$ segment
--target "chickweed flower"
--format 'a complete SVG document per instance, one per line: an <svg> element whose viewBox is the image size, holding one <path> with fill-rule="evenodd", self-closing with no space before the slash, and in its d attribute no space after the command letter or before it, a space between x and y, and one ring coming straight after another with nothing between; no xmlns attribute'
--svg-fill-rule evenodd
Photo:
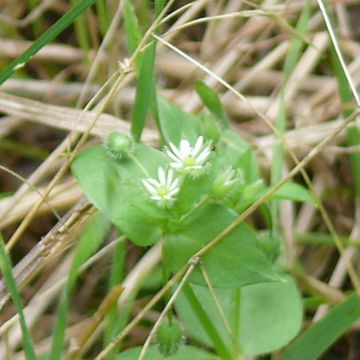
<svg viewBox="0 0 360 360"><path fill-rule="evenodd" d="M175 201L175 196L179 191L179 178L174 178L173 170L169 169L166 173L163 168L159 166L158 171L158 180L151 178L146 179L142 180L144 186L151 196L149 197L153 200L156 201L158 206L164 208L168 208L172 206Z"/></svg>
<svg viewBox="0 0 360 360"><path fill-rule="evenodd" d="M180 173L185 174L189 174L195 177L199 176L204 168L204 164L211 152L209 144L204 144L204 140L202 136L199 136L193 148L190 144L188 140L181 139L179 149L172 143L169 144L170 148L166 151L168 155L173 161L170 165L171 167Z"/></svg>

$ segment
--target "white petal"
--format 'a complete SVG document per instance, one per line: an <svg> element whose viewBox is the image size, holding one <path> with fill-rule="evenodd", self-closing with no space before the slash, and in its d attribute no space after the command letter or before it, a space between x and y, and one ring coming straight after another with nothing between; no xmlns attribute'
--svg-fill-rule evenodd
<svg viewBox="0 0 360 360"><path fill-rule="evenodd" d="M190 144L187 140L183 139L182 139L180 143L180 148L181 158L182 160L188 156L189 156L191 152L191 148Z"/></svg>
<svg viewBox="0 0 360 360"><path fill-rule="evenodd" d="M158 195L154 195L150 197L152 198L150 199L157 200L155 201L163 200L161 199L163 198Z"/></svg>
<svg viewBox="0 0 360 360"><path fill-rule="evenodd" d="M197 164L198 163L201 163L205 161L208 156L210 155L210 151L208 147L204 149L202 153L200 153L196 159Z"/></svg>
<svg viewBox="0 0 360 360"><path fill-rule="evenodd" d="M181 162L181 159L174 154L173 152L169 151L167 151L167 155L173 160L176 162L180 162L179 161Z"/></svg>
<svg viewBox="0 0 360 360"><path fill-rule="evenodd" d="M200 151L203 144L203 138L201 135L197 140L195 144L194 148L192 152L193 157L197 157L196 156L199 152Z"/></svg>
<svg viewBox="0 0 360 360"><path fill-rule="evenodd" d="M156 193L156 189L147 181L146 180L142 180L142 182L146 189L152 194Z"/></svg>
<svg viewBox="0 0 360 360"><path fill-rule="evenodd" d="M166 178L165 173L162 167L159 167L158 170L158 175L159 181L162 187L165 187L166 185Z"/></svg>
<svg viewBox="0 0 360 360"><path fill-rule="evenodd" d="M169 169L167 173L166 185L168 189L169 188L170 188L173 178L173 170L171 169Z"/></svg>
<svg viewBox="0 0 360 360"><path fill-rule="evenodd" d="M168 193L168 195L173 196L179 192L179 188L176 188L172 190Z"/></svg>
<svg viewBox="0 0 360 360"><path fill-rule="evenodd" d="M173 182L173 183L168 186L168 189L171 190L177 187L179 183L179 178L176 178Z"/></svg>
<svg viewBox="0 0 360 360"><path fill-rule="evenodd" d="M177 148L173 143L170 143L169 145L172 151L175 155L177 158L181 159L181 154L179 150Z"/></svg>
<svg viewBox="0 0 360 360"><path fill-rule="evenodd" d="M183 164L181 163L172 163L169 165L173 168L178 169L183 167Z"/></svg>
<svg viewBox="0 0 360 360"><path fill-rule="evenodd" d="M156 180L152 178L148 178L150 179L145 180L152 185L157 189L162 186L161 185L157 180Z"/></svg>

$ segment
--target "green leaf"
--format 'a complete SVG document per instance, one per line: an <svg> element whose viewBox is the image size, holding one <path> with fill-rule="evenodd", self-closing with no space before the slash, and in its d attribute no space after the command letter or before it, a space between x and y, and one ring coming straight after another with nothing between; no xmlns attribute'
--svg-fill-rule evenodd
<svg viewBox="0 0 360 360"><path fill-rule="evenodd" d="M256 182L259 181L260 177L260 171L255 154L252 148L250 147L244 151L234 165L235 168L241 169L244 176L245 184L251 184Z"/></svg>
<svg viewBox="0 0 360 360"><path fill-rule="evenodd" d="M123 242L117 244L112 253L112 257L110 273L109 278L108 291L111 291L111 289L122 282L124 278L126 271L127 256L127 251L128 245L126 241L121 241ZM120 311L115 303L109 311L106 316L104 332L103 343L103 347L105 347L111 342L118 332L117 333L118 323L123 315L126 319L125 312L122 307ZM113 354L108 356L107 360L113 360Z"/></svg>
<svg viewBox="0 0 360 360"><path fill-rule="evenodd" d="M243 140L239 137L232 131L228 129L225 129L222 133L221 139L220 143L222 143L224 148L228 151L228 156L232 155L232 160L235 161L239 158L239 156L243 154L250 146L247 142Z"/></svg>
<svg viewBox="0 0 360 360"><path fill-rule="evenodd" d="M197 92L204 104L210 111L220 122L224 128L229 128L229 121L225 113L223 108L219 97L217 93L213 90L201 80L196 80L195 85L196 92Z"/></svg>
<svg viewBox="0 0 360 360"><path fill-rule="evenodd" d="M137 80L136 95L134 106L134 110L132 116L131 133L135 141L140 141L141 135L145 125L147 115L150 108L151 102L151 96L149 96L149 91L155 91L155 78L154 74L155 52L155 44L149 47L141 57L141 62L139 66L139 75Z"/></svg>
<svg viewBox="0 0 360 360"><path fill-rule="evenodd" d="M140 52L136 60L137 77L136 96L132 116L131 133L135 141L139 142L145 125L147 116L150 108L152 106L155 113L157 112L156 105L156 89L154 69L156 50L156 41L152 44L147 44L148 46L142 54ZM133 53L140 43L142 35L135 11L131 1L126 0L124 4L124 18L125 26L130 52ZM161 9L162 4L157 4L157 8ZM154 117L157 122L157 116L154 116Z"/></svg>
<svg viewBox="0 0 360 360"><path fill-rule="evenodd" d="M274 271L264 252L258 244L254 231L246 223L241 223L202 257L202 263L209 276L212 285L216 287L234 287L261 282L278 281L280 277ZM237 214L222 205L214 204L203 205L184 221L173 234L167 236L164 243L164 256L170 269L175 272L189 260L191 256L207 244L218 235L237 218ZM193 283L205 284L201 271L196 268L190 278Z"/></svg>
<svg viewBox="0 0 360 360"><path fill-rule="evenodd" d="M134 144L133 159L115 160L108 155L103 146L97 146L81 152L72 164L72 170L84 192L91 202L132 241L137 244L143 246L155 243L161 235L160 225L170 216L167 211L158 207L150 198L140 180L150 177L157 178L157 170L159 166L167 167L169 160L165 154L157 150L138 144Z"/></svg>
<svg viewBox="0 0 360 360"><path fill-rule="evenodd" d="M217 147L219 153L223 158L221 161L224 167L231 166L237 169L241 170L244 176L245 183L248 184L259 180L260 176L260 171L254 151L248 143L242 139L232 131L227 129L222 132L220 141Z"/></svg>
<svg viewBox="0 0 360 360"><path fill-rule="evenodd" d="M264 252L267 256L270 262L275 262L278 257L280 254L280 242L278 238L273 236L272 236L270 232L267 231L262 233L258 233L258 241L260 246Z"/></svg>
<svg viewBox="0 0 360 360"><path fill-rule="evenodd" d="M18 68L24 66L30 58L34 56L43 47L50 42L65 29L80 15L96 1L94 0L82 0L75 6L64 15L53 25L38 38L37 40L32 43L32 45L13 61L0 73L0 85L6 81L14 72Z"/></svg>
<svg viewBox="0 0 360 360"><path fill-rule="evenodd" d="M166 357L161 354L158 350L156 346L149 346L144 359L147 360L159 360L163 359L180 360L191 360L189 359L198 360L216 360L220 358L203 350L192 346L181 346L176 354L170 357ZM137 360L141 352L142 348L141 346L129 349L119 354L115 359L122 360Z"/></svg>
<svg viewBox="0 0 360 360"><path fill-rule="evenodd" d="M286 56L284 66L284 76L281 86L278 112L275 123L275 127L280 135L284 134L288 121L287 106L285 96L287 89L289 80L296 66L303 47L303 40L308 30L308 22L310 21L312 5L311 1L307 0L297 21L295 34L300 35L293 38ZM273 148L273 156L271 168L271 185L277 184L281 179L283 175L284 155L283 142L277 142ZM272 231L276 236L279 232L279 219L280 211L279 204L276 202L271 203L272 225Z"/></svg>
<svg viewBox="0 0 360 360"><path fill-rule="evenodd" d="M218 142L221 134L221 130L215 119L212 115L205 114L201 114L198 119L198 125L199 133L200 133L206 138L212 141L213 144L219 143Z"/></svg>
<svg viewBox="0 0 360 360"><path fill-rule="evenodd" d="M299 184L292 182L287 182L271 196L271 199L278 200L289 200L309 203L317 207L317 202L312 193L305 188Z"/></svg>
<svg viewBox="0 0 360 360"><path fill-rule="evenodd" d="M285 352L281 358L281 360L298 360L302 359L311 360L319 359L320 355L327 349L345 332L350 328L352 324L360 318L360 298L355 292L344 301L331 310L328 314L301 334Z"/></svg>
<svg viewBox="0 0 360 360"><path fill-rule="evenodd" d="M183 111L178 107L174 105L159 95L158 100L158 112L161 131L166 142L169 143L171 142L177 146L179 145L181 139L185 138L192 144L194 144L198 136L197 125L198 120L197 117L189 113Z"/></svg>
<svg viewBox="0 0 360 360"><path fill-rule="evenodd" d="M23 338L24 352L28 360L37 360L37 357L35 353L32 339L26 323L24 314L23 310L23 306L20 295L17 288L15 279L13 275L11 263L10 259L6 251L4 242L1 232L0 234L0 266L1 272L14 304L19 318L20 326Z"/></svg>
<svg viewBox="0 0 360 360"><path fill-rule="evenodd" d="M257 284L246 286L239 289L214 289L228 323L232 330L232 335L245 356L267 353L278 349L288 344L291 340L300 331L302 320L302 301L294 281L290 278L283 282L277 282ZM197 285L191 285L203 308L209 316L214 326L218 330L227 346L233 346L233 342L227 330L209 288ZM185 295L181 292L175 303L177 311L181 320L194 338L210 346L211 342Z"/></svg>
<svg viewBox="0 0 360 360"><path fill-rule="evenodd" d="M352 86L350 75L347 74L345 61L341 52L338 39L336 38L336 34L331 23L331 17L327 9L327 5L325 1L323 1L324 8L323 17L328 19L326 23L330 41L329 49L332 68L337 81L339 93L342 105L342 112L345 117L350 116L359 106L359 97L356 93L356 88ZM360 196L360 155L358 152L350 153L357 200ZM360 133L357 127L351 126L347 128L347 142L348 146L359 146L360 142Z"/></svg>
<svg viewBox="0 0 360 360"><path fill-rule="evenodd" d="M206 334L211 341L210 343L222 360L232 360L233 358L231 351L231 348L226 345L219 331L220 329L213 323L212 318L203 308L202 303L196 295L189 283L186 283L181 290L190 305L192 310L195 314Z"/></svg>
<svg viewBox="0 0 360 360"><path fill-rule="evenodd" d="M128 42L129 52L132 53L135 51L141 40L142 36L139 26L138 22L132 2L128 0L125 0L123 10L124 8L124 20L125 30Z"/></svg>

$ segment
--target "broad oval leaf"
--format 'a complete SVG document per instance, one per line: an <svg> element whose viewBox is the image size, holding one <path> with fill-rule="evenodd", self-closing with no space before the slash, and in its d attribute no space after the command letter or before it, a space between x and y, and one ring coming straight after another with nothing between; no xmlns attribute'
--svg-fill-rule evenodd
<svg viewBox="0 0 360 360"><path fill-rule="evenodd" d="M81 151L72 165L72 171L84 192L91 202L132 241L137 244L143 246L155 243L161 236L160 225L168 218L168 214L165 210L161 209L150 199L141 182L144 178L157 176L157 170L159 166L167 167L169 161L165 154L157 150L138 144L134 144L134 155L135 159L115 160L109 156L103 146L98 146Z"/></svg>
<svg viewBox="0 0 360 360"><path fill-rule="evenodd" d="M244 355L254 355L268 353L287 345L297 334L301 328L302 318L302 303L300 295L292 278L287 278L286 281L256 284L236 289L214 289L227 321L231 328L231 332L242 351ZM225 326L221 316L209 289L205 287L192 284L191 286L195 294L225 342L229 347L233 344L232 339ZM206 344L211 345L210 340L183 293L181 293L176 300L176 308L180 318L194 338Z"/></svg>

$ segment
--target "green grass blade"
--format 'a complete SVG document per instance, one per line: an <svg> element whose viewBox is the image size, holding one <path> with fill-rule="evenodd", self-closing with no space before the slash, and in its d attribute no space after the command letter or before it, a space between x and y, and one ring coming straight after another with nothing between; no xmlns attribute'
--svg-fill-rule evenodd
<svg viewBox="0 0 360 360"><path fill-rule="evenodd" d="M78 43L84 54L86 62L87 61L89 61L88 57L88 53L90 48L90 44L87 32L87 27L86 20L84 16L85 15L79 15L74 21L74 25L76 36ZM71 0L72 5L75 6L75 4L79 1L77 0Z"/></svg>
<svg viewBox="0 0 360 360"><path fill-rule="evenodd" d="M223 128L229 128L229 120L226 115L220 100L218 94L201 80L196 80L195 87L197 93L200 97L205 106L211 111L221 124L222 124Z"/></svg>
<svg viewBox="0 0 360 360"><path fill-rule="evenodd" d="M62 293L58 310L54 333L52 347L49 359L54 360L60 360L62 356L64 345L65 334L67 323L67 318L69 306L69 301L78 275L78 271L81 265L97 250L109 228L109 223L102 215L97 213L85 229L77 246L72 264L70 270L66 286Z"/></svg>
<svg viewBox="0 0 360 360"><path fill-rule="evenodd" d="M126 34L128 42L129 52L133 53L141 41L142 35L135 12L134 8L130 0L124 0L124 22Z"/></svg>
<svg viewBox="0 0 360 360"><path fill-rule="evenodd" d="M135 141L140 141L141 135L145 126L146 121L149 110L152 110L153 116L156 123L159 124L158 117L155 71L156 42L152 42L141 56L137 62L138 77L137 81L136 96L132 116L131 129L131 133ZM127 31L128 35L128 40L130 49L139 43L141 34L136 16L133 10L132 6L128 5L128 16L128 27ZM155 15L160 14L163 8L163 2L158 1L155 5ZM155 31L158 32L159 28Z"/></svg>
<svg viewBox="0 0 360 360"><path fill-rule="evenodd" d="M99 22L100 31L102 36L104 37L108 29L110 22L109 15L108 11L107 6L105 3L105 0L96 0L96 6Z"/></svg>
<svg viewBox="0 0 360 360"><path fill-rule="evenodd" d="M287 122L287 112L285 100L285 95L288 81L296 65L301 53L302 48L304 44L300 37L295 37L291 42L290 47L285 60L284 69L284 78L280 95L280 103L279 112L275 124L276 128L280 134L284 134ZM271 184L276 184L282 179L282 173L284 157L284 151L282 143L279 143L274 146L274 152L271 171ZM296 27L296 32L300 34L303 38L306 34L311 13L311 2L307 0L306 4L301 14ZM273 201L271 205L271 209L273 226L273 235L277 236L278 232L279 202Z"/></svg>
<svg viewBox="0 0 360 360"><path fill-rule="evenodd" d="M333 344L344 332L348 330L353 323L360 318L360 297L355 293L351 295L343 302L330 311L325 317L310 327L296 339L292 345L290 345L281 358L281 360L314 360L319 358L321 354Z"/></svg>
<svg viewBox="0 0 360 360"><path fill-rule="evenodd" d="M166 1L164 0L155 0L155 16L157 17L159 16L161 12L164 8Z"/></svg>
<svg viewBox="0 0 360 360"><path fill-rule="evenodd" d="M24 351L26 356L27 360L37 360L37 357L35 353L31 336L27 327L24 315L22 302L19 293L17 289L15 280L12 271L11 262L9 257L5 249L4 241L0 232L0 266L3 277L7 286L16 309L18 315L23 338Z"/></svg>
<svg viewBox="0 0 360 360"><path fill-rule="evenodd" d="M155 78L154 71L155 55L156 49L154 45L151 45L145 52L141 59L141 61L137 83L135 103L133 112L132 117L131 132L133 137L135 141L140 141L141 135L144 128L147 116L152 100L152 96L149 95L154 92L155 86Z"/></svg>
<svg viewBox="0 0 360 360"><path fill-rule="evenodd" d="M187 300L196 314L200 322L207 334L211 340L213 345L217 352L223 360L230 360L233 358L231 353L225 344L221 336L209 317L208 316L191 287L187 282L182 290Z"/></svg>
<svg viewBox="0 0 360 360"><path fill-rule="evenodd" d="M0 74L0 85L6 81L14 72L16 69L20 68L26 64L29 59L33 56L43 47L50 42L66 28L80 15L96 1L94 0L82 0L79 4L75 6L70 10L45 32L26 50L18 57L7 66Z"/></svg>
<svg viewBox="0 0 360 360"><path fill-rule="evenodd" d="M111 267L110 277L109 284L109 290L118 285L122 282L124 278L125 262L126 258L125 258L127 246L126 242L122 242L117 245L114 251L113 255L113 259ZM104 347L106 347L118 333L118 321L122 314L119 313L116 303L109 312L106 318L106 322L104 332ZM106 358L106 360L110 360L114 359L114 354L109 354Z"/></svg>
<svg viewBox="0 0 360 360"><path fill-rule="evenodd" d="M328 31L330 35L331 42L330 43L330 56L332 68L337 80L340 97L343 107L343 116L348 117L355 110L356 104L359 106L359 100L357 96L356 90L354 90L349 76L346 71L347 71L346 66L341 56L340 50L338 48L336 41L335 35L331 27L330 18L325 7L322 10L326 12L322 14L327 18ZM352 153L350 157L352 165L355 184L356 195L359 200L360 196L360 153ZM360 133L356 127L349 127L347 130L347 140L348 146L356 146L360 145Z"/></svg>

